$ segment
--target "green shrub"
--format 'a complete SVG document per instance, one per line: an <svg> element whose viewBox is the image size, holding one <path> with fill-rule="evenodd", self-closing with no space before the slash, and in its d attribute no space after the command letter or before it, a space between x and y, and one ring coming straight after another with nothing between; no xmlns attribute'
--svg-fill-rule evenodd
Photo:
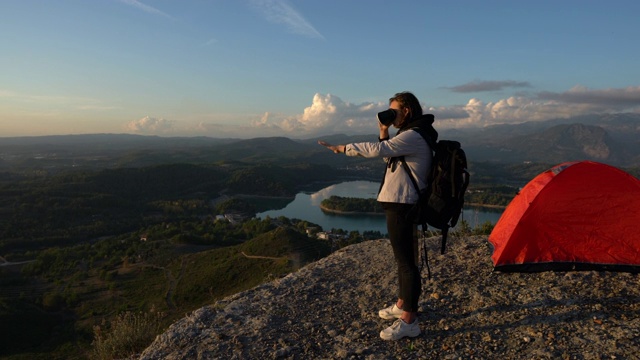
<svg viewBox="0 0 640 360"><path fill-rule="evenodd" d="M484 223L479 225L475 228L473 230L473 234L476 235L487 235L491 234L492 230L493 230L494 226L490 221L485 221Z"/></svg>
<svg viewBox="0 0 640 360"><path fill-rule="evenodd" d="M51 292L44 295L42 300L42 304L45 310L50 311L57 311L64 307L65 301L63 295L57 292Z"/></svg>
<svg viewBox="0 0 640 360"><path fill-rule="evenodd" d="M93 350L91 356L92 359L107 359L126 358L139 353L146 348L161 331L161 321L164 314L151 309L149 312L140 312L136 313L128 311L119 315L109 323L105 322L93 328L94 332Z"/></svg>

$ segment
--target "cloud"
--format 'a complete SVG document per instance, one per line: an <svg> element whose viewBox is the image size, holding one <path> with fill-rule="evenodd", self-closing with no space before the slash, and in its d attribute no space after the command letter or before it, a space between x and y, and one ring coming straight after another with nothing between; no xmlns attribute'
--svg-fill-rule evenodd
<svg viewBox="0 0 640 360"><path fill-rule="evenodd" d="M584 114L640 111L640 87L632 87L613 89L594 90L583 87L575 87L563 93L543 92L529 96L514 96L492 102L485 102L479 98L472 98L462 105L444 106L436 107L423 105L424 112L436 115L436 128L447 128L481 127L498 124L548 120L556 118L565 118ZM315 94L310 106L306 107L300 115L283 117L268 113L258 122L254 122L254 126L279 130L289 136L314 136L335 133L362 134L374 133L378 130L374 114L387 108L387 102L373 102L358 104L349 103L334 95Z"/></svg>
<svg viewBox="0 0 640 360"><path fill-rule="evenodd" d="M445 115L440 117L440 125L448 127L485 126L496 124L546 120L558 118L566 118L579 115L605 113L640 112L640 87L634 87L594 90L579 85L565 92L540 92L529 97L525 96L517 96L486 103L477 98L471 98L466 105L449 107L442 109L434 109L436 114L440 111ZM458 116L465 113L469 116ZM449 116L454 113L457 116Z"/></svg>
<svg viewBox="0 0 640 360"><path fill-rule="evenodd" d="M0 100L7 99L16 104L36 104L53 109L79 110L92 111L106 111L120 108L116 106L105 104L99 99L85 97L60 95L48 95L21 93L4 89L0 89Z"/></svg>
<svg viewBox="0 0 640 360"><path fill-rule="evenodd" d="M206 47L211 46L219 42L216 38L210 38L210 39L205 42L204 42L202 46Z"/></svg>
<svg viewBox="0 0 640 360"><path fill-rule="evenodd" d="M375 103L371 102L357 104L349 103L334 95L330 94L317 94L313 97L311 105L305 108L301 114L290 116L284 116L276 114L265 113L259 121L254 121L253 125L267 130L277 129L289 135L298 137L307 136L323 135L333 133L366 134L377 130L377 121L375 116L377 112L386 109L388 103L384 102Z"/></svg>
<svg viewBox="0 0 640 360"><path fill-rule="evenodd" d="M146 116L138 120L134 120L125 125L126 130L137 133L148 134L156 134L167 133L172 132L175 121L171 120L162 119L158 119Z"/></svg>
<svg viewBox="0 0 640 360"><path fill-rule="evenodd" d="M563 93L545 92L541 92L537 94L538 99L549 100L573 104L590 104L594 106L599 106L613 110L617 109L632 108L640 106L640 86L636 87L631 87L616 89L611 89L593 90L583 86L576 86L571 89Z"/></svg>
<svg viewBox="0 0 640 360"><path fill-rule="evenodd" d="M302 109L300 113L292 115L268 111L254 117L248 122L243 122L244 118L235 118L232 125L218 123L218 113L208 121L203 121L189 126L177 127L178 122L147 117L132 122L127 125L128 130L139 133L188 136L197 135L224 138L246 138L280 136L295 138L307 138L332 134L370 134L374 137L378 131L376 113L389 107L387 101L354 103L346 101L335 95L316 93L311 100L310 104ZM479 127L501 124L538 121L589 114L633 111L640 112L640 87L596 90L579 87L575 87L567 91L559 93L543 92L526 96L511 96L497 101L487 102L477 97L471 98L464 104L448 106L430 106L423 104L424 113L433 113L436 118L436 129Z"/></svg>
<svg viewBox="0 0 640 360"><path fill-rule="evenodd" d="M472 98L465 105L454 107L448 111L456 110L458 114L466 113L468 116L445 117L439 117L439 125L446 128L482 127L496 124L507 123L518 123L528 121L536 121L562 117L567 117L571 114L570 110L559 106L551 102L545 103L539 102L523 97L512 97L498 101L486 103L477 98Z"/></svg>
<svg viewBox="0 0 640 360"><path fill-rule="evenodd" d="M116 109L120 109L120 107L108 105L104 105L96 103L96 104L79 105L76 107L78 110L91 111L98 111L96 112L104 111L108 111Z"/></svg>
<svg viewBox="0 0 640 360"><path fill-rule="evenodd" d="M532 87L528 82L507 80L505 81L475 81L460 85L446 88L454 92L462 93L481 92L498 91L502 90L506 88L515 88Z"/></svg>
<svg viewBox="0 0 640 360"><path fill-rule="evenodd" d="M303 16L284 0L253 0L252 3L254 8L264 15L266 20L273 23L285 25L291 32L312 38L324 39L323 35L314 28Z"/></svg>
<svg viewBox="0 0 640 360"><path fill-rule="evenodd" d="M121 2L125 4L139 9L145 12L150 14L157 15L168 18L169 19L173 19L173 17L151 6L144 4L137 0L118 0Z"/></svg>
<svg viewBox="0 0 640 360"><path fill-rule="evenodd" d="M582 104L568 104L555 101L542 101L525 97L511 97L494 102L486 103L477 98L472 98L464 105L447 107L443 109L437 109L430 111L436 115L436 126L442 128L482 127L499 124L514 123L520 123L530 121L539 121L557 118L565 118L582 114L594 113L594 107Z"/></svg>
<svg viewBox="0 0 640 360"><path fill-rule="evenodd" d="M564 118L585 114L632 111L640 111L640 88L594 90L578 87L563 93L545 92L528 96L513 96L489 103L475 97L468 100L466 104L436 107L423 105L424 113L433 113L436 117L436 127L441 129L450 128L481 127L492 125ZM250 129L243 129L244 133L259 134L256 136L286 136L296 138L312 137L338 133L353 134L377 134L376 113L387 108L387 102L369 102L358 104L351 103L331 94L315 94L310 105L304 108L301 114L290 116L268 112L253 121Z"/></svg>

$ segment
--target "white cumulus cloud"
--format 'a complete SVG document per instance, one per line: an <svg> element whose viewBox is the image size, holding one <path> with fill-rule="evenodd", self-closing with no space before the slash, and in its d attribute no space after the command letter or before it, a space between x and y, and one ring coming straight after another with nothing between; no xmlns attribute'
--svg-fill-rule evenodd
<svg viewBox="0 0 640 360"><path fill-rule="evenodd" d="M129 122L126 126L126 130L137 133L148 134L156 134L169 133L173 128L175 121L163 119L159 119L147 116L143 117L143 118Z"/></svg>
<svg viewBox="0 0 640 360"><path fill-rule="evenodd" d="M323 135L333 133L347 133L351 134L370 133L377 130L376 113L387 108L387 103L369 103L355 104L347 102L332 94L315 94L310 105L303 110L302 114L291 116L283 116L267 113L258 121L254 121L253 125L265 128L276 128L291 136L306 136Z"/></svg>
<svg viewBox="0 0 640 360"><path fill-rule="evenodd" d="M640 112L640 87L631 87L612 89L591 89L581 86L576 86L564 92L550 92L546 91L528 96L513 96L493 102L484 102L477 98L472 98L465 105L434 109L430 109L440 121L436 126L447 127L479 127L497 124L512 123L518 123L530 121L538 121L589 114L625 112Z"/></svg>

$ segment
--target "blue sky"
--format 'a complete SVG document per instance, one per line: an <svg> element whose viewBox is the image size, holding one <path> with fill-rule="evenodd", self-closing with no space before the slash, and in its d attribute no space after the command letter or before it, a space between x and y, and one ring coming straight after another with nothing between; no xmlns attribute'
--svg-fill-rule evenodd
<svg viewBox="0 0 640 360"><path fill-rule="evenodd" d="M568 0L505 1L255 0L1 0L0 5L0 68L0 136L100 133L132 133L166 136L256 137L261 136L284 136L302 138L335 133L376 134L375 113L386 108L389 96L406 89L415 93L426 111L436 114L436 128L468 127L542 120L592 113L640 112L640 48L637 44L640 33L640 0L589 1Z"/></svg>

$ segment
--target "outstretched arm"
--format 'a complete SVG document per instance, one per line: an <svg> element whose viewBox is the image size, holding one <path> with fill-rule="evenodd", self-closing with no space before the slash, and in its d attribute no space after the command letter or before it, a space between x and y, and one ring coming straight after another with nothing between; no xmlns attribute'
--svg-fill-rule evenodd
<svg viewBox="0 0 640 360"><path fill-rule="evenodd" d="M320 140L319 139L318 144L319 144L326 147L327 148L337 154L340 153L344 153L345 151L345 145L332 145L324 141Z"/></svg>

